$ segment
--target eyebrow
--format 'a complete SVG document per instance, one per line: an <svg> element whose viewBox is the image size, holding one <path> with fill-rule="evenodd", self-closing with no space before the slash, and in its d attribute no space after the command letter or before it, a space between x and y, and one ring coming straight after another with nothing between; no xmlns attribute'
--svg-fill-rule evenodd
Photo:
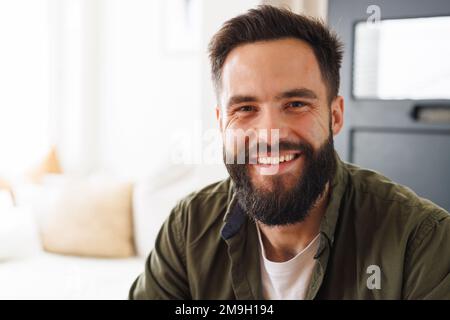
<svg viewBox="0 0 450 320"><path fill-rule="evenodd" d="M307 88L298 88L290 90L289 90L282 93L276 96L275 99L278 100L289 98L295 98L295 97L311 99L316 99L318 98L315 92Z"/></svg>
<svg viewBox="0 0 450 320"><path fill-rule="evenodd" d="M315 92L307 88L297 88L290 90L286 91L279 94L275 97L276 100L280 100L288 98L293 98L297 97L299 98L316 99L318 98ZM257 102L258 98L254 96L248 95L235 95L228 100L227 107L228 108L233 105L242 103L247 102Z"/></svg>
<svg viewBox="0 0 450 320"><path fill-rule="evenodd" d="M254 96L244 95L236 95L234 96L233 96L229 99L227 104L227 108L231 107L233 105L242 103L247 102L255 102L259 100Z"/></svg>

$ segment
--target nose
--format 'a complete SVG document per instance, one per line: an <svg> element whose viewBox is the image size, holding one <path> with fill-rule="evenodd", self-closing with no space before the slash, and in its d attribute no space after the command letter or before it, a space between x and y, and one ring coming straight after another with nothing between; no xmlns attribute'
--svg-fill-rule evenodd
<svg viewBox="0 0 450 320"><path fill-rule="evenodd" d="M261 108L260 115L255 119L254 128L259 132L266 132L265 136L266 136L269 141L267 141L268 144L272 144L276 141L271 141L271 139L277 135L274 135L272 130L278 130L278 139L281 140L287 138L289 130L287 125L279 109L273 106L266 106L263 108Z"/></svg>

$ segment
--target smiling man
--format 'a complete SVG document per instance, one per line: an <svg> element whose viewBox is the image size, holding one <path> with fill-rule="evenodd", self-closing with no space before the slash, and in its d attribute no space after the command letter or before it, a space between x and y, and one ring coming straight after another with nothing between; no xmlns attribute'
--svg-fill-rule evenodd
<svg viewBox="0 0 450 320"><path fill-rule="evenodd" d="M226 22L210 43L212 74L217 96L217 118L224 138L224 161L231 178L193 193L178 203L164 224L146 263L144 273L132 284L130 299L440 299L450 299L450 216L445 210L379 174L341 161L334 150L333 138L343 127L344 100L338 94L342 47L336 36L318 21L270 6L261 6ZM236 136L235 132L244 132L244 143L230 143L229 135Z"/></svg>

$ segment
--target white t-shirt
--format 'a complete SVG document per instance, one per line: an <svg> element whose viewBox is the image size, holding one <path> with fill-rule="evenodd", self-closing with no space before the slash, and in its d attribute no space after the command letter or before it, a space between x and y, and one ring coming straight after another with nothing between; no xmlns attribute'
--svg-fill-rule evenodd
<svg viewBox="0 0 450 320"><path fill-rule="evenodd" d="M260 264L261 270L263 293L265 299L301 300L305 299L306 294L310 284L311 278L316 261L314 257L318 249L320 236L318 235L311 241L307 247L290 260L283 262L273 262L267 259L266 256L259 228L258 226L258 236L261 248Z"/></svg>

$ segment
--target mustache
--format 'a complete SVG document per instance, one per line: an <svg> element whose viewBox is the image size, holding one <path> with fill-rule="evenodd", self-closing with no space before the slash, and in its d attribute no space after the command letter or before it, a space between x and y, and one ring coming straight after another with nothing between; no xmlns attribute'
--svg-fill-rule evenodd
<svg viewBox="0 0 450 320"><path fill-rule="evenodd" d="M302 142L284 141L280 141L277 145L261 144L255 144L249 148L247 152L251 154L255 154L259 151L265 147L266 147L266 151L267 153L286 151L294 151L305 152L310 149L310 145Z"/></svg>

